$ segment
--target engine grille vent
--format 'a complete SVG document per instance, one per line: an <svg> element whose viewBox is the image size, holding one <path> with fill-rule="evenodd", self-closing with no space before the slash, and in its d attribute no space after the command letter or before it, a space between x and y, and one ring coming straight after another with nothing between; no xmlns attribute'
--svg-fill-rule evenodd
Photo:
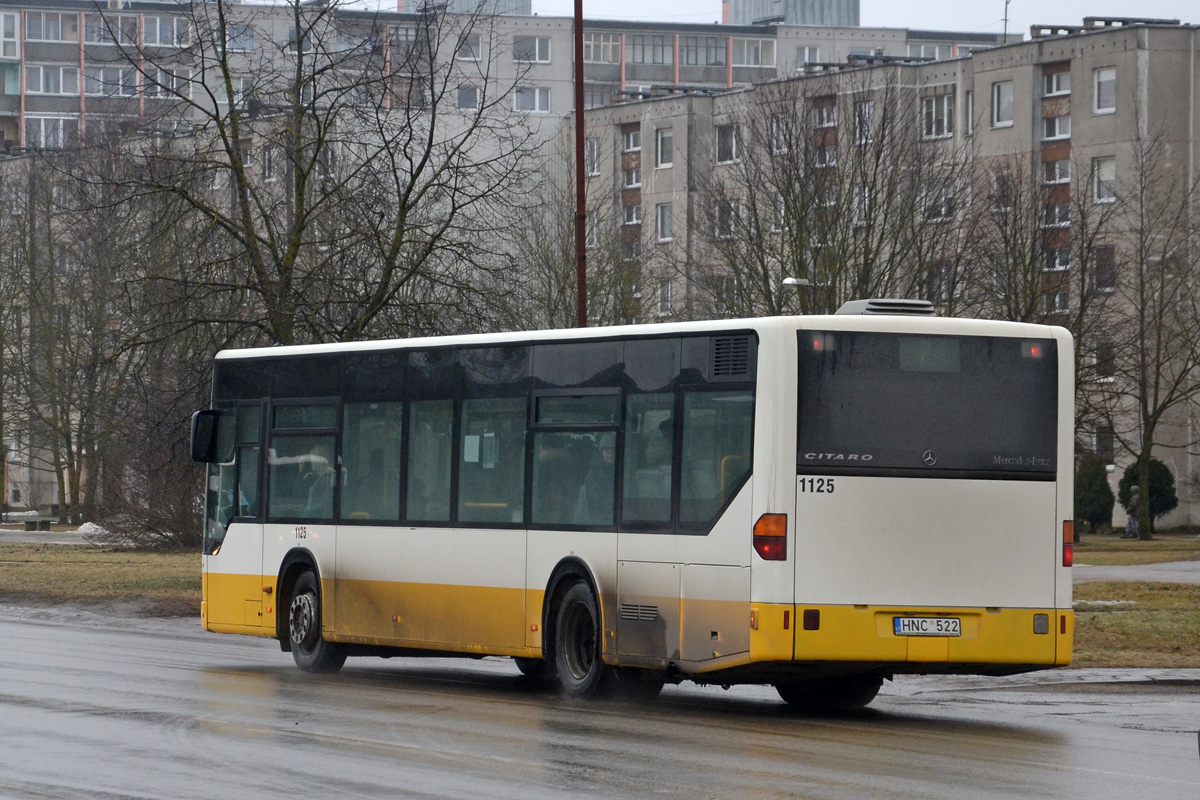
<svg viewBox="0 0 1200 800"><path fill-rule="evenodd" d="M659 614L659 610L657 606L650 605L628 604L621 604L620 609L620 618L624 620L635 621L654 621L658 619Z"/></svg>

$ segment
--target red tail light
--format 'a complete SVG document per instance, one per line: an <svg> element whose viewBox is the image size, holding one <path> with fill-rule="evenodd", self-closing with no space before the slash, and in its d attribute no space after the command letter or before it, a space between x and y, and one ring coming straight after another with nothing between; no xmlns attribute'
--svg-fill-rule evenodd
<svg viewBox="0 0 1200 800"><path fill-rule="evenodd" d="M787 519L786 514L763 514L754 525L753 537L754 549L763 560L770 561L782 561L787 559L786 539L787 531Z"/></svg>
<svg viewBox="0 0 1200 800"><path fill-rule="evenodd" d="M1067 520L1063 522L1063 547L1062 566L1070 568L1073 564L1073 548L1074 540L1073 521Z"/></svg>

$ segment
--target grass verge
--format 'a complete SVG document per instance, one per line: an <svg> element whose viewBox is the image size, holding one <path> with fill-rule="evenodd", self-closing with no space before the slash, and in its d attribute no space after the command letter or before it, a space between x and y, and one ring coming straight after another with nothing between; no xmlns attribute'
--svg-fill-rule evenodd
<svg viewBox="0 0 1200 800"><path fill-rule="evenodd" d="M1099 566L1120 566L1194 560L1200 560L1200 539L1194 532L1187 534L1162 533L1147 541L1121 539L1119 535L1107 534L1084 534L1075 549L1075 563Z"/></svg>
<svg viewBox="0 0 1200 800"><path fill-rule="evenodd" d="M201 591L200 558L196 553L157 553L74 545L0 544L0 597L22 602L116 607L147 616L199 616Z"/></svg>
<svg viewBox="0 0 1200 800"><path fill-rule="evenodd" d="M1123 582L1090 582L1074 585L1076 628L1073 666L1084 667L1200 668L1200 585Z"/></svg>

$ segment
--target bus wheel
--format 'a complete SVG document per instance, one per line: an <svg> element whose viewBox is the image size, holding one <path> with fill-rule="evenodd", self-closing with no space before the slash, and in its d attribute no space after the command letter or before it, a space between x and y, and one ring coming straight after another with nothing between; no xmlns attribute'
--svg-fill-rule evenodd
<svg viewBox="0 0 1200 800"><path fill-rule="evenodd" d="M325 641L321 635L322 625L320 593L315 575L310 571L305 571L294 584L288 615L288 624L291 649L296 664L302 671L314 673L330 673L338 671L347 659L344 650L336 644Z"/></svg>
<svg viewBox="0 0 1200 800"><path fill-rule="evenodd" d="M591 698L602 694L610 685L609 669L602 660L600 617L596 600L588 586L581 582L576 582L566 591L557 609L554 643L554 662L563 693L572 698Z"/></svg>
<svg viewBox="0 0 1200 800"><path fill-rule="evenodd" d="M798 710L815 711L864 708L875 698L882 685L883 677L870 675L857 675L845 677L827 678L789 683L776 684L777 691L782 699L791 707Z"/></svg>

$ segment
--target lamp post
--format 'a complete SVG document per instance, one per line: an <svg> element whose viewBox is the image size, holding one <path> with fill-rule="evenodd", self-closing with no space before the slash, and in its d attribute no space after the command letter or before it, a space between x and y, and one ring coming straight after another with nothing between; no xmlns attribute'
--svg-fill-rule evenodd
<svg viewBox="0 0 1200 800"><path fill-rule="evenodd" d="M574 232L575 244L577 288L576 306L577 327L587 327L586 231L585 152L584 107L583 24L583 0L574 0L574 96L575 118L575 165L576 207Z"/></svg>

